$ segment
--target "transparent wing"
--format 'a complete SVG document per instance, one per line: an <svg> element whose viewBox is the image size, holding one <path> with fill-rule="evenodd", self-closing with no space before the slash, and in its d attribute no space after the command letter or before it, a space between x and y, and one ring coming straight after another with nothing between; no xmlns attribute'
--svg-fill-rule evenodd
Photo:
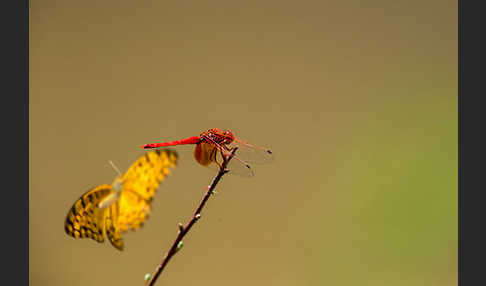
<svg viewBox="0 0 486 286"><path fill-rule="evenodd" d="M230 148L237 147L236 156L241 160L248 163L264 164L272 162L274 158L272 151L266 148L254 145L243 140L239 138L235 138L235 139L229 146Z"/></svg>
<svg viewBox="0 0 486 286"><path fill-rule="evenodd" d="M237 156L235 155L228 164L227 168L229 169L229 173L227 174L233 174L238 175L242 177L253 177L254 175L253 170L252 170L250 165L247 163L243 161Z"/></svg>
<svg viewBox="0 0 486 286"><path fill-rule="evenodd" d="M271 151L265 148L256 146L237 138L230 144L221 145L212 140L208 139L207 142L200 143L196 146L194 154L196 159L201 165L209 167L216 170L221 166L223 161L221 152L228 156L234 147L239 147L235 154L235 155L228 165L229 174L235 174L244 177L252 177L254 174L250 166L250 163L263 164L273 161L273 155Z"/></svg>
<svg viewBox="0 0 486 286"><path fill-rule="evenodd" d="M253 171L250 165L246 162L239 158L238 153L238 149L235 154L235 155L227 165L227 169L229 170L228 174L237 175L243 177L253 177L254 175ZM213 162L207 166L215 171L219 171L219 166L223 163L223 159L220 151L214 154L214 160L218 163ZM227 155L229 155L229 152L223 151Z"/></svg>

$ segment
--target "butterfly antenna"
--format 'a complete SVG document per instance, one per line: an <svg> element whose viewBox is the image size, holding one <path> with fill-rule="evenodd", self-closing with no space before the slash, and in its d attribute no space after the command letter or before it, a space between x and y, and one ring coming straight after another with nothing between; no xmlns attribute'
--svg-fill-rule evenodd
<svg viewBox="0 0 486 286"><path fill-rule="evenodd" d="M116 173L118 173L119 176L123 176L122 175L120 171L116 166L110 159L109 161L108 161L111 166Z"/></svg>

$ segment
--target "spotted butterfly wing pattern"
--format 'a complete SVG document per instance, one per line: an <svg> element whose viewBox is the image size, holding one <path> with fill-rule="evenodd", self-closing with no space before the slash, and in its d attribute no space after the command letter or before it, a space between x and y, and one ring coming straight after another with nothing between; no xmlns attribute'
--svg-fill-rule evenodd
<svg viewBox="0 0 486 286"><path fill-rule="evenodd" d="M105 218L106 234L109 240L113 246L119 250L123 250L124 246L124 242L122 238L119 230L117 227L118 214L119 214L118 204L115 203L106 209L105 214Z"/></svg>
<svg viewBox="0 0 486 286"><path fill-rule="evenodd" d="M176 152L168 149L163 150L155 150L146 153L135 162L123 176L123 190L119 202L118 227L122 233L130 229L135 230L142 226L144 222L147 218L150 212L150 205L156 190L164 179L170 172L170 168L176 167L178 156Z"/></svg>
<svg viewBox="0 0 486 286"><path fill-rule="evenodd" d="M130 229L135 230L142 226L149 214L150 210L150 205L156 190L162 181L170 172L169 168L176 166L178 156L176 152L171 150L166 149L164 150L156 150L147 152L134 163L122 177L122 188L120 192L120 197L112 204L105 208L99 208L98 205L104 199L115 193L113 185L101 185L90 190L74 203L67 216L65 223L65 232L69 235L75 238L90 238L101 243L106 235L113 246L119 250L123 250L123 240L120 234Z"/></svg>
<svg viewBox="0 0 486 286"><path fill-rule="evenodd" d="M124 232L130 230L135 230L141 227L149 216L151 208L150 207L150 202L142 198L136 193L127 189L121 196L118 203L119 207L119 211L117 220L118 224L118 228L120 232Z"/></svg>
<svg viewBox="0 0 486 286"><path fill-rule="evenodd" d="M104 242L104 232L105 224L103 220L103 211L97 207L98 203L105 197L114 192L111 185L104 184L90 190L81 196L72 206L67 215L65 223L65 232L69 235L75 238L91 238L99 242Z"/></svg>
<svg viewBox="0 0 486 286"><path fill-rule="evenodd" d="M153 198L154 194L160 183L170 172L169 167L175 167L178 157L177 153L175 151L168 149L163 150L154 150L150 152L146 152L144 156L140 157L128 170L123 176L124 187L136 193L149 202Z"/></svg>

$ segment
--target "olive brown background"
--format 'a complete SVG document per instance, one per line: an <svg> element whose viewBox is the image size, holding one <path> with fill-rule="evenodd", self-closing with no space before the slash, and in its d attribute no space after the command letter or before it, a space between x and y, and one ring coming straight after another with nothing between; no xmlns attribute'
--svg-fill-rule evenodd
<svg viewBox="0 0 486 286"><path fill-rule="evenodd" d="M101 245L91 240L76 240L64 234L63 223L71 204L90 187L111 182L116 175L106 162L111 159L124 171L141 153L140 144L185 138L214 127L231 129L240 137L272 149L276 158L271 165L253 165L256 175L250 179L225 175L196 225L186 237L184 249L175 256L156 285L457 285L457 1L442 0L248 1L100 1L32 0L30 16L30 285L143 285L145 273L151 273L177 234L177 222L187 222L215 172L194 162L191 146L179 146L180 164L158 190L149 219L142 229L124 235L126 251L118 252L107 242Z"/></svg>

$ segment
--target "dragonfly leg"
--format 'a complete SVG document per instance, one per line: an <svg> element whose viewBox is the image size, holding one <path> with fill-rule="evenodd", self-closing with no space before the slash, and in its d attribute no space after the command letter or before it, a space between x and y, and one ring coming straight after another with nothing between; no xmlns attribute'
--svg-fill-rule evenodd
<svg viewBox="0 0 486 286"><path fill-rule="evenodd" d="M221 145L221 149L220 152L223 158L224 158L228 157L231 153L231 152L234 148L235 147L231 148L226 145Z"/></svg>
<svg viewBox="0 0 486 286"><path fill-rule="evenodd" d="M223 162L224 162L228 159L229 155L230 154L225 154L223 150L220 150L220 152ZM222 165L221 164L217 164L221 167L219 168L222 168ZM224 147L226 147L225 145Z"/></svg>
<svg viewBox="0 0 486 286"><path fill-rule="evenodd" d="M222 167L221 163L219 163L217 159L218 149L216 148L215 147L212 151L211 156L210 154L211 158L211 162L212 161L218 165L221 170Z"/></svg>
<svg viewBox="0 0 486 286"><path fill-rule="evenodd" d="M218 165L221 170L222 166L219 162L215 160L214 162Z"/></svg>

